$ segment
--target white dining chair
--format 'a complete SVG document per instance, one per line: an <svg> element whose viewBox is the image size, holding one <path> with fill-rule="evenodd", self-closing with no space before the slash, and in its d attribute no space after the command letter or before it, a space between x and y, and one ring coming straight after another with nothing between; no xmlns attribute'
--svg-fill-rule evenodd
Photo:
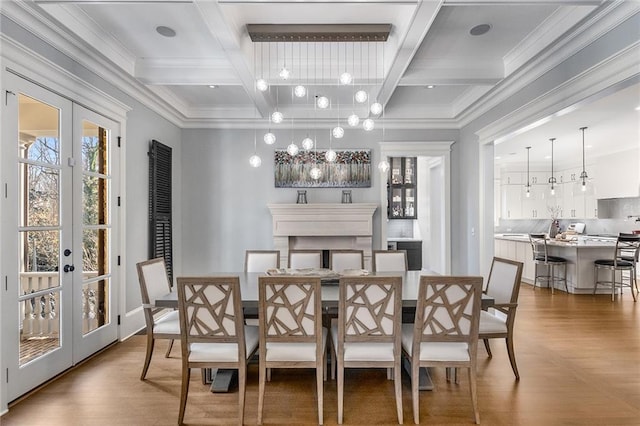
<svg viewBox="0 0 640 426"><path fill-rule="evenodd" d="M520 378L515 357L513 337L513 333L523 266L523 262L494 257L492 263L486 288L483 292L494 299L494 303L490 311L480 311L479 330L479 338L483 340L487 352L490 358L492 357L489 340L495 338L504 338L511 366L517 381Z"/></svg>
<svg viewBox="0 0 640 426"><path fill-rule="evenodd" d="M329 253L329 268L333 271L339 273L345 270L354 269L364 269L364 250L331 250Z"/></svg>
<svg viewBox="0 0 640 426"><path fill-rule="evenodd" d="M402 278L398 276L394 277L345 277L340 279L339 290L339 307L338 320L333 322L331 329L331 337L333 353L332 364L332 374L334 361L337 360L338 424L342 424L345 388L344 368L393 368L395 395L398 423L403 424L401 369L401 329L402 307Z"/></svg>
<svg viewBox="0 0 640 426"><path fill-rule="evenodd" d="M316 370L316 383L318 418L318 423L323 424L323 393L328 329L322 327L321 281L319 277L299 276L259 276L259 383L258 406L258 424L262 424L264 407L266 382L270 379L270 368L312 368ZM279 404L269 404L270 407L286 410L287 404L294 401L279 401Z"/></svg>
<svg viewBox="0 0 640 426"><path fill-rule="evenodd" d="M169 357L174 340L180 339L180 331L178 310L155 307L155 300L171 291L170 285L166 270L164 258L157 258L141 262L136 264L146 327L146 350L145 359L140 379L144 380L148 371L153 352L156 339L170 340L165 356Z"/></svg>
<svg viewBox="0 0 640 426"><path fill-rule="evenodd" d="M406 250L374 250L373 252L372 265L373 272L400 272L408 270L408 263Z"/></svg>
<svg viewBox="0 0 640 426"><path fill-rule="evenodd" d="M403 324L402 333L402 349L411 362L411 385L414 422L419 425L419 367L467 368L475 423L480 423L477 399L476 376L478 333L483 278L466 276L421 276L414 324Z"/></svg>
<svg viewBox="0 0 640 426"><path fill-rule="evenodd" d="M288 268L293 269L306 269L310 268L317 269L322 268L323 259L322 250L289 250L288 259Z"/></svg>
<svg viewBox="0 0 640 426"><path fill-rule="evenodd" d="M258 348L259 337L257 327L244 325L239 279L236 275L229 277L177 277L178 301L181 324L182 369L182 381L178 423L183 424L189 387L191 369L221 368L238 370L238 424L243 425L244 414L247 368L248 361Z"/></svg>
<svg viewBox="0 0 640 426"><path fill-rule="evenodd" d="M254 273L263 273L269 269L274 268L280 268L280 250L246 250L245 254L244 271Z"/></svg>

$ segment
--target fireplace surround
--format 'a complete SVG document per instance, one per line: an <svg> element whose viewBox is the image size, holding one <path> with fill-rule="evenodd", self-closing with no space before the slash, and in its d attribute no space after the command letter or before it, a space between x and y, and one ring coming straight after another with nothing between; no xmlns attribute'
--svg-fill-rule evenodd
<svg viewBox="0 0 640 426"><path fill-rule="evenodd" d="M281 267L288 267L288 253L290 249L318 249L322 250L343 249L356 249L363 250L365 267L370 270L371 264L373 233L373 214L379 205L372 203L355 203L351 204L325 203L313 204L267 204L272 216L274 248L280 251L281 257Z"/></svg>

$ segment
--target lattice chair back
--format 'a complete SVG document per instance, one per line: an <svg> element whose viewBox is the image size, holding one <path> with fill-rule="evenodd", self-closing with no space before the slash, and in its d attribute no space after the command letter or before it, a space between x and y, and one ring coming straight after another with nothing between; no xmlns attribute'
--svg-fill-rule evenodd
<svg viewBox="0 0 640 426"><path fill-rule="evenodd" d="M413 351L419 350L421 342L464 342L469 344L470 353L474 354L477 346L478 330L482 285L482 277L456 276L421 276L416 315L416 323L419 331L414 336Z"/></svg>
<svg viewBox="0 0 640 426"><path fill-rule="evenodd" d="M284 342L315 342L318 337L322 335L321 312L321 288L320 277L259 277L260 323L260 337L267 342L273 341Z"/></svg>
<svg viewBox="0 0 640 426"><path fill-rule="evenodd" d="M181 331L184 344L183 353L194 343L244 343L244 321L242 312L239 281L239 277L178 277L178 296L181 321ZM239 360L245 359L244 344L240 344Z"/></svg>
<svg viewBox="0 0 640 426"><path fill-rule="evenodd" d="M397 343L399 349L402 306L402 277L375 277L362 277L342 278L340 282L340 317L345 319L339 323L339 342L388 342Z"/></svg>

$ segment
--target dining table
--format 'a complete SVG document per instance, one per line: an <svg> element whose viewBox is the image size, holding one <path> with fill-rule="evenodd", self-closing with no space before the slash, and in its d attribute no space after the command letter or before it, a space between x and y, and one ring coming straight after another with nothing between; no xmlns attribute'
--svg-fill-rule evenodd
<svg viewBox="0 0 640 426"><path fill-rule="evenodd" d="M326 270L318 270L318 274L306 270L298 272L290 270L285 271L279 270L283 273L268 274L264 272L214 272L203 275L205 276L218 277L231 276L239 278L240 292L242 299L242 305L244 309L258 309L258 283L259 277L276 275L285 276L300 276L321 277L322 303L323 309L337 312L339 296L339 279L343 276ZM442 275L425 269L414 271L384 272L369 272L363 271L361 276L402 276L402 305L404 310L411 311L416 307L417 303L420 277L426 275ZM211 381L211 392L228 392L234 376L235 370L227 370L219 369L214 372L203 373L203 380ZM178 309L177 292L173 291L156 299L154 303L155 307ZM420 368L419 390L433 390L433 384L426 368ZM481 306L483 310L489 309L495 302L494 298L482 293Z"/></svg>

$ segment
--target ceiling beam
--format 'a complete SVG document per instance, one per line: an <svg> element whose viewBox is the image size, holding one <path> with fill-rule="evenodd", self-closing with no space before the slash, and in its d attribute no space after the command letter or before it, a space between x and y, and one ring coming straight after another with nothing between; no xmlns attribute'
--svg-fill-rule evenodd
<svg viewBox="0 0 640 426"><path fill-rule="evenodd" d="M204 21L212 35L216 38L225 52L229 61L233 67L248 96L252 99L257 109L262 117L267 117L274 108L274 103L268 92L262 92L255 90L255 77L252 71L252 64L247 63L247 58L253 57L252 47L250 45L250 40L246 39L246 43L243 45L243 33L244 29L240 29L233 26L233 22L225 17L218 2L214 2L207 0L194 0L194 3L202 16Z"/></svg>
<svg viewBox="0 0 640 426"><path fill-rule="evenodd" d="M380 88L379 93L375 96L382 105L386 105L400 82L433 22L444 1L420 1L417 6L408 29L403 38L399 43L395 57L387 59L392 63L385 76L384 81Z"/></svg>

